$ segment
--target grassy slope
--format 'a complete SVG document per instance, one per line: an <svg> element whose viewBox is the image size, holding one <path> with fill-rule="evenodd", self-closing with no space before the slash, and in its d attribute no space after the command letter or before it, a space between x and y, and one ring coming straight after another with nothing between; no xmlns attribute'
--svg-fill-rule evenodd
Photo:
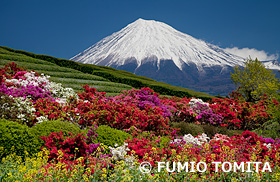
<svg viewBox="0 0 280 182"><path fill-rule="evenodd" d="M212 98L210 95L180 87L173 86L162 82L158 82L149 78L135 75L129 72L114 69L109 67L78 63L70 60L56 58L49 56L36 54L24 51L11 49L11 48L0 46L0 66L10 62L14 62L29 69L34 70L38 72L47 74L51 76L53 81L59 82L66 86L74 88L76 90L81 90L81 87L78 85L85 84L96 87L98 91L102 91L110 93L117 93L123 90L128 90L132 88L150 87L160 94L166 95L185 96L190 97L194 96L206 99L206 100Z"/></svg>

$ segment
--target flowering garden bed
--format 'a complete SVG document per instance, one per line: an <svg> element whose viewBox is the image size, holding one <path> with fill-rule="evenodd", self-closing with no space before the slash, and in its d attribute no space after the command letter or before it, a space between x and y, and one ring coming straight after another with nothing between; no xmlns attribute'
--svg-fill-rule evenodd
<svg viewBox="0 0 280 182"><path fill-rule="evenodd" d="M18 67L15 63L11 63L0 70L0 95L1 99L0 136L0 181L164 181L238 181L242 180L247 181L261 180L276 181L280 179L279 159L280 145L280 139L261 136L251 131L257 130L264 124L276 118L273 112L279 110L279 102L264 96L258 103L248 103L237 98L238 94L234 93L231 99L221 99L215 98L208 102L195 98L161 97L150 88L134 89L125 91L114 97L106 97L105 93L99 92L85 84L83 93L76 93L70 88L63 88L60 84L49 81L49 77ZM177 123L192 124L187 126L205 126L222 128L226 131L239 130L243 131L230 136L219 133L213 135L202 133L196 134L184 133ZM190 166L182 166L178 168L182 163Z"/></svg>

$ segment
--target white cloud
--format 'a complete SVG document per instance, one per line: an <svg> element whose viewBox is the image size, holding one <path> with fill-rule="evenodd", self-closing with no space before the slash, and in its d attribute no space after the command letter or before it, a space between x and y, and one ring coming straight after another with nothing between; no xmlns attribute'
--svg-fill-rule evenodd
<svg viewBox="0 0 280 182"><path fill-rule="evenodd" d="M272 60L276 60L280 57L279 56L278 54L273 54L269 55L269 54L262 50L258 50L253 48L252 49L248 48L244 48L240 49L238 47L234 47L232 48L225 48L224 50L232 54L238 55L239 56L245 59L249 58L249 56L253 59L257 58L258 60L263 61Z"/></svg>

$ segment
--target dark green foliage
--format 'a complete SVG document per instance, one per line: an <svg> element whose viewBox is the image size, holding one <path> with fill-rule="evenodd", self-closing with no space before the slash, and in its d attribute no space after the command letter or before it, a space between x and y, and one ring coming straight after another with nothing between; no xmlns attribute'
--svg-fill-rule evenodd
<svg viewBox="0 0 280 182"><path fill-rule="evenodd" d="M125 140L132 137L131 135L127 133L120 130L115 129L110 127L106 125L100 125L102 126L98 126L96 133L98 135L95 141L93 142L98 143L102 143L108 146L115 147L115 144L119 144L117 145L119 146L123 145Z"/></svg>
<svg viewBox="0 0 280 182"><path fill-rule="evenodd" d="M211 138L217 133L222 134L226 133L226 129L222 129L221 131L223 132L218 132L218 128L214 126L210 125L202 125L204 131L207 135L207 136Z"/></svg>
<svg viewBox="0 0 280 182"><path fill-rule="evenodd" d="M262 125L263 126L259 128L254 131L255 132L261 136L265 138L274 138L272 139L280 138L280 127L279 120L275 119L271 119L273 120L268 121Z"/></svg>
<svg viewBox="0 0 280 182"><path fill-rule="evenodd" d="M39 141L42 147L44 144L43 140L40 139L40 137L50 135L51 133L62 132L64 136L69 136L69 132L71 132L73 135L81 133L82 131L78 126L74 124L67 121L56 120L52 120L50 121L46 121L39 124L31 128L31 131L36 137Z"/></svg>
<svg viewBox="0 0 280 182"><path fill-rule="evenodd" d="M3 119L0 119L0 148L3 147L3 151L0 154L0 158L6 157L8 155L14 153L25 158L26 157L26 153L24 152L28 152L28 156L34 154L40 150L40 145L38 140L35 136L30 130L30 128L25 125L20 124L16 122Z"/></svg>
<svg viewBox="0 0 280 182"><path fill-rule="evenodd" d="M218 132L218 133L226 135L230 136L229 137L233 136L237 133L238 134L240 134L244 131L242 130L233 130L225 129L223 126L220 132Z"/></svg>
<svg viewBox="0 0 280 182"><path fill-rule="evenodd" d="M268 111L269 113L276 122L277 120L280 125L280 104L276 105L277 104L273 104L269 106L269 110ZM275 98L276 101L280 103L280 94L277 94ZM280 88L280 84L279 82L279 86Z"/></svg>
<svg viewBox="0 0 280 182"><path fill-rule="evenodd" d="M182 136L184 136L186 134L190 134L194 136L197 136L200 132L200 134L204 133L204 130L202 126L200 125L194 124L194 123L178 122L179 123L175 122L177 123L172 123L172 127L179 129L180 129L177 133L177 135Z"/></svg>
<svg viewBox="0 0 280 182"><path fill-rule="evenodd" d="M207 135L208 136L211 138L212 137L217 133L219 134L228 135L230 137L234 135L235 133L239 133L240 134L244 131L240 130L230 130L225 127L217 127L210 125L202 125L204 131Z"/></svg>
<svg viewBox="0 0 280 182"><path fill-rule="evenodd" d="M280 138L280 105L278 104L279 105L272 103L274 104L269 105L268 113L269 113L272 119L264 123L262 126L255 130L253 131L255 132L262 136L266 138L271 138L275 139L276 138ZM279 102L280 102L280 96L278 93L275 97L275 100Z"/></svg>
<svg viewBox="0 0 280 182"><path fill-rule="evenodd" d="M182 136L188 134L192 134L190 135L196 136L203 133L207 134L207 136L211 138L212 137L217 133L227 135L230 137L234 135L236 133L241 133L244 131L238 130L230 130L224 127L217 127L210 125L199 125L194 123L178 122L174 122L173 124L172 122L172 127L173 127L181 130L177 132L177 135Z"/></svg>

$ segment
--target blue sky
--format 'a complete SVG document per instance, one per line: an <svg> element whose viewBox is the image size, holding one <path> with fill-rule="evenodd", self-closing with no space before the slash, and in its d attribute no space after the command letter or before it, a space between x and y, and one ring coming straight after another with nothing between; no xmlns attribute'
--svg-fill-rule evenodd
<svg viewBox="0 0 280 182"><path fill-rule="evenodd" d="M254 54L268 58L275 58L280 52L280 1L272 0L206 0L202 1L198 0L102 0L10 0L0 0L0 45L36 53L50 55L56 57L69 59L80 52L107 36L119 30L139 18L161 21L168 24L178 30L192 36L206 41L224 48L229 48L239 54L256 53Z"/></svg>

